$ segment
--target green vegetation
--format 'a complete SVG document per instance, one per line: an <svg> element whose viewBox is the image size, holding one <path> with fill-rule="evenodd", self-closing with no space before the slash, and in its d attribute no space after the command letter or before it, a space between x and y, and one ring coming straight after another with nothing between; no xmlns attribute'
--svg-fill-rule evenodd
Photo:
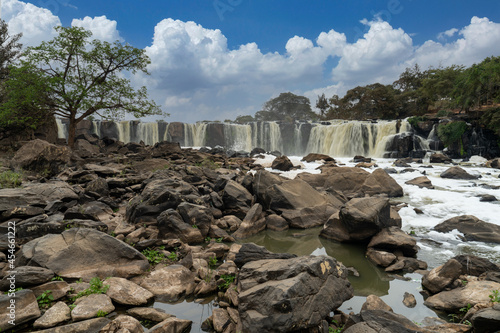
<svg viewBox="0 0 500 333"><path fill-rule="evenodd" d="M104 285L104 281L97 277L95 277L90 280L90 287L80 292L72 299L73 301L81 297L86 296L93 294L105 294L109 288L109 285Z"/></svg>
<svg viewBox="0 0 500 333"><path fill-rule="evenodd" d="M225 274L220 276L220 278L225 281L223 283L218 285L219 290L224 291L226 291L229 287L235 280L237 278L233 275L229 275Z"/></svg>
<svg viewBox="0 0 500 333"><path fill-rule="evenodd" d="M22 174L9 170L0 173L0 184L1 188L12 188L19 187L22 183Z"/></svg>
<svg viewBox="0 0 500 333"><path fill-rule="evenodd" d="M129 45L118 42L111 43L98 40L90 40L92 32L80 27L63 27L59 26L54 28L59 34L51 40L42 42L39 46L26 48L18 66L10 68L5 85L7 93L0 108L0 126L29 128L34 129L42 125L44 121L55 115L69 120L69 133L68 144L73 147L76 127L79 122L97 113L108 118L120 118L126 113L130 113L137 117L148 115L162 114L160 108L147 98L147 91L145 87L136 90L121 72L142 72L148 74L147 69L150 61L144 50L135 48Z"/></svg>
<svg viewBox="0 0 500 333"><path fill-rule="evenodd" d="M161 252L158 251L158 250L154 249L146 248L148 249L143 250L142 253L148 260L151 265L156 265L163 261L165 259L165 255ZM163 246L158 248L160 249L159 250L165 250Z"/></svg>
<svg viewBox="0 0 500 333"><path fill-rule="evenodd" d="M418 123L426 120L426 118L421 116L415 116L408 118L408 122L412 127L416 127Z"/></svg>
<svg viewBox="0 0 500 333"><path fill-rule="evenodd" d="M500 294L499 290L492 290L492 294L489 295L489 297L491 301L491 302L496 303L500 303Z"/></svg>
<svg viewBox="0 0 500 333"><path fill-rule="evenodd" d="M463 121L458 121L456 122L451 122L444 124L440 124L437 129L438 136L443 143L447 147L453 143L458 142L462 143L461 138L467 129L467 124Z"/></svg>
<svg viewBox="0 0 500 333"><path fill-rule="evenodd" d="M104 316L108 315L108 313L102 310L98 310L96 316L97 317L106 317Z"/></svg>
<svg viewBox="0 0 500 333"><path fill-rule="evenodd" d="M40 308L44 308L49 306L54 300L54 299L51 293L53 292L50 290L46 290L40 295L36 298L39 306Z"/></svg>
<svg viewBox="0 0 500 333"><path fill-rule="evenodd" d="M217 258L215 256L208 258L208 262L209 268L211 268L212 269L216 267L218 262Z"/></svg>
<svg viewBox="0 0 500 333"><path fill-rule="evenodd" d="M203 161L194 164L196 165L194 166L206 168L213 170L220 168L220 165L211 159L207 158L206 157Z"/></svg>
<svg viewBox="0 0 500 333"><path fill-rule="evenodd" d="M178 261L179 259L178 255L176 251L172 251L167 257L169 259L173 261Z"/></svg>
<svg viewBox="0 0 500 333"><path fill-rule="evenodd" d="M55 276L50 280L53 281L63 281L65 280L61 277L56 275L57 276Z"/></svg>

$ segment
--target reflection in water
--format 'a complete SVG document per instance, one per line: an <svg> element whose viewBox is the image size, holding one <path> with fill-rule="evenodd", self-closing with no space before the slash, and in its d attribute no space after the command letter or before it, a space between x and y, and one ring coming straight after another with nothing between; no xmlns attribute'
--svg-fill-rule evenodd
<svg viewBox="0 0 500 333"><path fill-rule="evenodd" d="M201 327L202 322L212 315L213 305L213 301L214 297L204 298L200 304L197 299L196 303L193 299L182 300L176 303L169 303L155 302L153 306L155 308L163 309L166 313L171 314L175 316L180 319L190 320L193 322L191 328L190 332L193 333L202 332Z"/></svg>
<svg viewBox="0 0 500 333"><path fill-rule="evenodd" d="M292 229L284 232L279 232L267 230L243 241L250 242L266 247L269 251L276 253L290 253L298 255L319 255L326 254L340 261L347 267L353 267L360 273L359 277L350 276L349 279L357 296L366 296L373 294L378 296L387 295L390 287L389 282L391 280L384 271L378 268L365 257L365 250L363 246L358 244L343 244L318 237L322 227L303 230Z"/></svg>

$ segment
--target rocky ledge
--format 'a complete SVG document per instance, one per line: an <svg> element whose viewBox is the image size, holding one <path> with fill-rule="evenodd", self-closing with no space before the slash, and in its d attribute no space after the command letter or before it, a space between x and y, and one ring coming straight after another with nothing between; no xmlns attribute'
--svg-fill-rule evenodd
<svg viewBox="0 0 500 333"><path fill-rule="evenodd" d="M418 250L415 239L402 230L398 207L390 198L403 196L403 190L385 170L377 169L370 173L360 167L376 167L370 159L358 157L359 168L339 167L330 156L316 154L305 157L306 161L325 160L321 174L302 173L293 181L265 170L248 157L229 157L220 149L181 149L178 143L162 142L152 147L81 135L74 150L39 140L28 142L11 159L10 170L24 172L25 180L20 187L0 189L0 216L3 230L0 240L0 290L7 293L0 297L0 327L1 331L83 332L188 332L192 323L152 307L153 301L174 302L190 296L197 299L216 296L216 306L201 327L206 331L229 332L468 332L492 332L491 327L500 327L500 296L491 291L500 290L500 267L476 256L458 257L428 272L426 263L416 259ZM359 314L346 314L337 309L355 293L346 275L355 270L328 256L297 256L286 253L275 253L243 240L266 229L281 231L291 228L322 227L321 237L340 242L359 243L369 259L389 272L421 272L424 276L422 284L428 294L426 306L452 314L468 307L461 324L451 324L435 318L419 326L397 314L375 295L369 296ZM466 239L476 240L485 235L487 241L495 241L500 231L472 217L457 217L457 221L446 221L435 229L444 232L459 222ZM416 179L412 184L432 189L429 179ZM408 293L403 304L414 307L415 298ZM293 167L282 157L278 168L285 169ZM459 170L453 169L454 177L469 177Z"/></svg>

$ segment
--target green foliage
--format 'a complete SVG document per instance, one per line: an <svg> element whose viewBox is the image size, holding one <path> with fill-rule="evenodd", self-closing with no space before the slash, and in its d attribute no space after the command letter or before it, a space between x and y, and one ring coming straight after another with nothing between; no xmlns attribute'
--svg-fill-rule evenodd
<svg viewBox="0 0 500 333"><path fill-rule="evenodd" d="M53 281L63 281L65 280L61 277L59 276L55 276L50 280Z"/></svg>
<svg viewBox="0 0 500 333"><path fill-rule="evenodd" d="M111 43L96 39L90 40L92 34L89 30L79 27L65 27L57 26L58 36L49 41L42 42L39 46L28 48L23 58L23 67L36 68L43 72L43 81L47 86L50 93L49 107L55 115L69 119L69 137L68 142L71 147L74 142L76 124L97 112L101 112L103 116L115 119L122 117L126 112L138 117L162 113L158 106L147 98L147 91L145 87L135 90L130 83L120 72L143 72L148 74L147 69L150 61L144 50L135 48L127 44L123 44L118 41Z"/></svg>
<svg viewBox="0 0 500 333"><path fill-rule="evenodd" d="M143 249L142 253L148 260L151 265L156 265L163 261L165 259L165 255L161 252L155 249L148 248L144 250ZM163 248L165 247L161 248L159 249L161 250L165 249Z"/></svg>
<svg viewBox="0 0 500 333"><path fill-rule="evenodd" d="M48 307L53 301L54 299L51 290L47 290L37 297L37 301L40 308Z"/></svg>
<svg viewBox="0 0 500 333"><path fill-rule="evenodd" d="M438 136L441 141L443 141L444 145L447 147L452 144L456 142L461 142L461 138L467 129L467 124L463 121L454 121L456 122L451 122L444 124L440 124L437 129Z"/></svg>
<svg viewBox="0 0 500 333"><path fill-rule="evenodd" d="M105 294L109 288L109 285L104 285L103 280L102 280L97 277L95 277L90 280L90 287L78 293L73 299L73 301L81 297L86 296L93 294Z"/></svg>
<svg viewBox="0 0 500 333"><path fill-rule="evenodd" d="M248 115L241 115L237 116L234 122L238 124L246 124L244 123L254 122L255 120L252 116Z"/></svg>
<svg viewBox="0 0 500 333"><path fill-rule="evenodd" d="M493 130L499 137L500 135L500 108L491 108L484 113L480 119L480 123L484 126L491 130Z"/></svg>
<svg viewBox="0 0 500 333"><path fill-rule="evenodd" d="M211 159L207 158L206 158L199 162L195 163L195 166L199 167L206 168L213 170L219 169L220 167L216 162Z"/></svg>
<svg viewBox="0 0 500 333"><path fill-rule="evenodd" d="M235 281L236 277L233 275L223 274L225 275L221 275L221 279L225 281L223 283L218 285L219 290L224 291L226 291L233 282Z"/></svg>
<svg viewBox="0 0 500 333"><path fill-rule="evenodd" d="M418 122L425 121L426 119L426 117L418 116L415 116L408 118L408 124L409 122L412 127L416 127L418 123Z"/></svg>
<svg viewBox="0 0 500 333"><path fill-rule="evenodd" d="M14 172L10 170L8 170L0 173L0 184L1 188L12 188L19 187L22 183L22 176L20 173Z"/></svg>
<svg viewBox="0 0 500 333"><path fill-rule="evenodd" d="M108 313L102 310L98 310L96 316L97 317L106 317L104 316L108 315Z"/></svg>
<svg viewBox="0 0 500 333"><path fill-rule="evenodd" d="M438 117L447 117L449 114L449 112L445 110L439 110L436 115Z"/></svg>
<svg viewBox="0 0 500 333"><path fill-rule="evenodd" d="M214 256L212 257L210 257L208 261L209 268L213 269L214 268L217 266L218 261L216 257Z"/></svg>
<svg viewBox="0 0 500 333"><path fill-rule="evenodd" d="M263 109L255 114L255 120L260 121L283 121L306 120L316 120L319 116L313 112L310 105L310 100L306 97L302 96L298 96L290 92L282 93L279 96L268 101L264 104Z"/></svg>
<svg viewBox="0 0 500 333"><path fill-rule="evenodd" d="M177 252L173 251L166 257L169 259L173 261L178 261L179 259Z"/></svg>
<svg viewBox="0 0 500 333"><path fill-rule="evenodd" d="M330 106L326 97L325 96L324 92L323 94L318 96L318 99L316 103L316 107L320 110L320 117L323 118L325 117L326 113L326 112Z"/></svg>
<svg viewBox="0 0 500 333"><path fill-rule="evenodd" d="M496 303L500 303L500 294L499 290L492 290L492 294L489 295L489 297L491 301L491 302Z"/></svg>

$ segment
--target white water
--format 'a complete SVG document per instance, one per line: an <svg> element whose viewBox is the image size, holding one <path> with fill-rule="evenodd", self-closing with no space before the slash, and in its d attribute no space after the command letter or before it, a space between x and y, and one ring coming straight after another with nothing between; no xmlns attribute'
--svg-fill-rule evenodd
<svg viewBox="0 0 500 333"><path fill-rule="evenodd" d="M479 242L465 242L460 239L460 233L455 230L449 233L439 233L432 230L434 226L450 218L462 215L472 215L486 222L500 225L500 202L483 202L479 201L479 195L488 194L495 196L500 200L500 190L488 188L483 186L493 187L500 186L500 170L485 167L480 165L485 161L481 158L471 158L471 162L460 166L471 174L479 175L483 178L475 180L457 180L440 178L440 174L451 166L450 165L432 164L432 168L428 168L429 164L412 164L413 172L400 173L404 168L392 167L393 159L375 159L379 168L393 168L398 170L398 174L390 174L404 190L404 197L391 199L395 202L405 203L409 205L399 211L402 221L402 229L408 232L414 231L420 248L418 257L428 263L430 268L437 267L456 255L463 254L474 254L500 263L500 244L495 244ZM284 172L269 169L274 157L267 154L266 159L258 159L257 162L262 164L269 171L280 173L285 177L293 178L300 172L320 173L317 169L320 163L314 163L300 162L300 157L290 157L295 166L300 163L304 169ZM405 184L406 181L422 176L424 172L436 189L427 189ZM356 165L347 158L336 158L337 162L346 166L352 166ZM423 214L417 214L414 208L422 209ZM375 168L364 169L372 173Z"/></svg>

